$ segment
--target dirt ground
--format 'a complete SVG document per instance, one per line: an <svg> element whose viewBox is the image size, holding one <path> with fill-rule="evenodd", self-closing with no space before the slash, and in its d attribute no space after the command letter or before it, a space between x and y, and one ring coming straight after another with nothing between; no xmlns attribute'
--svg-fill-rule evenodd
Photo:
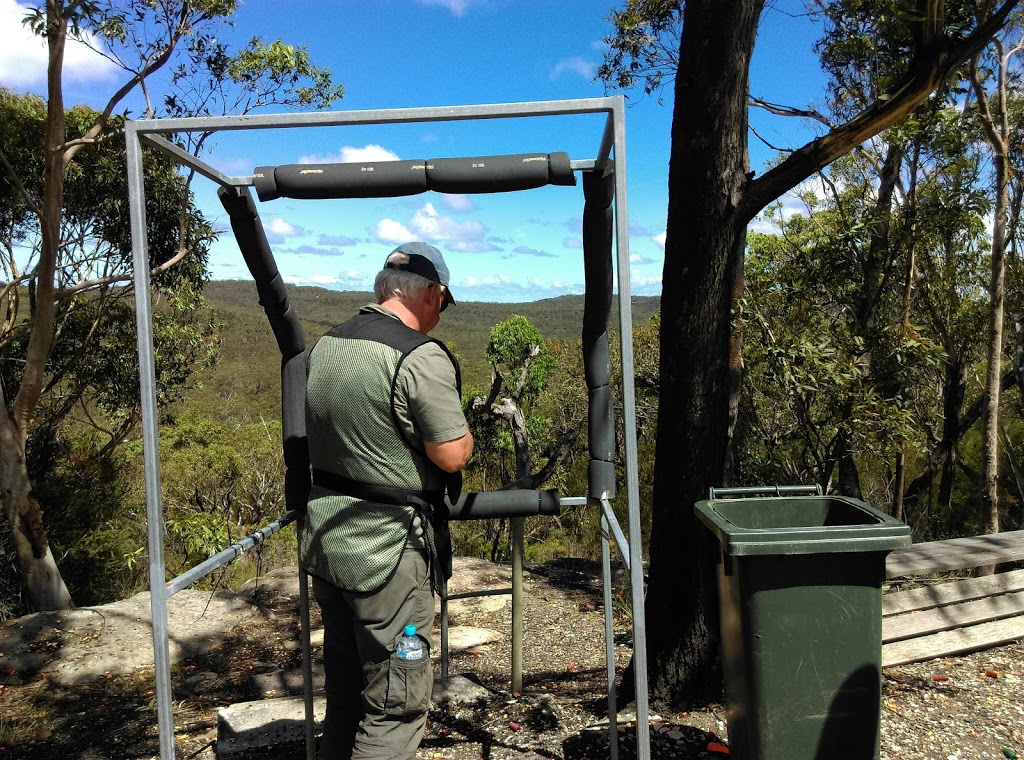
<svg viewBox="0 0 1024 760"><path fill-rule="evenodd" d="M500 640L451 655L450 671L483 686L489 695L469 704L435 706L417 760L539 760L592 760L609 757L608 705L601 584L591 564L561 561L530 569L525 575L525 625L522 693L512 693L510 681L510 604L474 602L451 608L451 624L483 627L506 634ZM881 720L882 760L983 760L1024 755L1024 647L1020 642L970 655L889 669L884 672ZM42 670L20 672L0 659L0 760L7 758L155 758L159 756L152 668L98 674L84 683L67 686ZM190 656L186 652L172 670L177 756L191 760L213 760L219 708L260 696L260 676L300 667L296 598L287 585L264 583L256 595L263 612L229 628L220 643ZM724 707L682 713L652 704L651 758L721 758L729 756ZM616 732L621 760L635 758L636 731L628 708L620 713ZM624 607L617 605L616 662L617 678L630 657L630 630ZM266 758L305 758L301 745L266 753ZM493 584L507 583L508 568L494 567Z"/></svg>

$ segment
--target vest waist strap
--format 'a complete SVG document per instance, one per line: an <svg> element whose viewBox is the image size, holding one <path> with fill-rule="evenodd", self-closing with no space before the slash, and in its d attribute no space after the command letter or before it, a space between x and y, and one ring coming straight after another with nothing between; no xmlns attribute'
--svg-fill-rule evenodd
<svg viewBox="0 0 1024 760"><path fill-rule="evenodd" d="M341 475L313 467L312 474L312 483L318 486L357 499L384 504L407 506L423 506L424 502L429 505L443 504L444 490L428 491L410 490L364 483Z"/></svg>

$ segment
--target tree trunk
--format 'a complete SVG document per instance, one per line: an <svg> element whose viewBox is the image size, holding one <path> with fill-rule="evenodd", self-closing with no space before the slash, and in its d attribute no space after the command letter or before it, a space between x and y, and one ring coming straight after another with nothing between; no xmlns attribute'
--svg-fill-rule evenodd
<svg viewBox="0 0 1024 760"><path fill-rule="evenodd" d="M960 436L961 422L960 416L966 390L965 385L965 369L959 356L951 357L947 360L943 396L943 405L944 409L942 447L945 457L942 465L937 505L941 509L946 509L950 506L952 498L952 489L957 455L956 446Z"/></svg>
<svg viewBox="0 0 1024 760"><path fill-rule="evenodd" d="M858 499L862 499L859 471L847 428L844 424L839 430L836 448L836 456L838 464L838 489L840 494L846 496Z"/></svg>
<svg viewBox="0 0 1024 760"><path fill-rule="evenodd" d="M0 392L3 415L0 425L0 486L9 527L14 538L19 565L31 604L38 610L69 609L72 600L49 548L40 505L33 495L25 459L28 431L46 378L46 366L52 344L55 320L55 281L56 263L61 241L61 224L64 189L64 161L65 121L62 91L62 68L67 29L60 2L49 0L47 4L48 80L47 124L44 139L45 173L40 217L41 245L37 274L31 332L21 384L9 410L4 395Z"/></svg>
<svg viewBox="0 0 1024 760"><path fill-rule="evenodd" d="M996 185L996 198L992 239L992 251L990 291L989 337L986 383L988 397L984 414L983 470L983 485L979 519L981 531L986 534L999 533L998 461L999 451L998 437L1005 281L1005 215L1007 203L1008 169L1006 153L998 153L995 157ZM978 575L994 573L994 565L978 567Z"/></svg>
<svg viewBox="0 0 1024 760"><path fill-rule="evenodd" d="M683 6L683 26L675 88L662 303L659 412L650 551L650 579L646 601L650 696L680 705L706 702L721 694L717 598L711 577L715 548L710 533L697 524L692 504L708 495L706 488L724 483L730 435L730 390L735 385L729 356L736 355L731 326L742 264L746 225L760 210L818 170L903 118L924 100L958 63L982 47L1017 5L1017 0L1006 0L968 36L950 41L941 32L942 0L917 0L922 22L917 48L905 79L895 84L889 94L841 126L800 148L757 180L748 174L746 102L749 66L764 0L688 0Z"/></svg>
<svg viewBox="0 0 1024 760"><path fill-rule="evenodd" d="M1005 255L1008 202L1010 129L1008 114L1008 73L1009 61L1015 50L1005 54L1002 42L998 38L993 42L997 66L994 110L989 104L989 94L985 89L977 58L972 60L971 79L977 97L981 121L993 153L994 183L993 227L991 241L991 269L986 388L988 397L984 412L982 494L979 516L979 527L984 534L999 533L999 496L998 492L999 456L999 415L1005 291ZM978 575L992 574L995 570L994 564L977 568Z"/></svg>
<svg viewBox="0 0 1024 760"><path fill-rule="evenodd" d="M3 394L0 389L0 405L4 406L0 419L0 491L8 524L11 530L17 558L31 606L37 610L55 610L68 609L72 606L70 594L57 567L52 553L48 545L40 507L33 495L25 461L24 438L5 409Z"/></svg>
<svg viewBox="0 0 1024 760"><path fill-rule="evenodd" d="M706 487L723 484L727 462L731 390L736 383L729 357L735 353L730 326L743 254L747 219L738 210L748 170L746 101L749 65L762 1L689 0L685 6L679 71L676 79L669 181L669 202L662 302L659 406L649 584L646 606L651 698L679 705L716 699L722 694L718 648L718 616L712 535L694 518L693 503L707 496Z"/></svg>

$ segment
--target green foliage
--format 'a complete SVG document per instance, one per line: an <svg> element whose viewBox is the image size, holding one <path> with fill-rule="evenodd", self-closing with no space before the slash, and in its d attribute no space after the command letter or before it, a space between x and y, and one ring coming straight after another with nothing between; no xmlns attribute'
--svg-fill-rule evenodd
<svg viewBox="0 0 1024 760"><path fill-rule="evenodd" d="M485 352L486 359L505 379L506 385L515 392L520 403L529 405L547 387L555 361L545 346L540 331L523 316L514 313L507 319L493 327L490 332L490 339ZM523 369L529 365L524 378L520 379Z"/></svg>
<svg viewBox="0 0 1024 760"><path fill-rule="evenodd" d="M602 40L609 48L604 54L602 65L598 68L596 79L603 82L606 89L630 89L642 81L645 95L660 93L664 86L666 78L673 78L678 67L679 41L682 25L682 0L627 0L622 10L612 10L609 20L614 27L614 34Z"/></svg>

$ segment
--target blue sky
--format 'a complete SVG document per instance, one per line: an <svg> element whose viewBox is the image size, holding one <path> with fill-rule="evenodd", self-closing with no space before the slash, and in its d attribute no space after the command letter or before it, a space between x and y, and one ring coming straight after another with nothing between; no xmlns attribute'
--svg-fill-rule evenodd
<svg viewBox="0 0 1024 760"><path fill-rule="evenodd" d="M347 94L334 108L352 110L591 98L607 94L593 79L612 25L606 20L615 0L299 0L240 0L235 28L226 34L239 45L255 35L306 46L317 65L328 66ZM315 201L278 200L261 204L260 211L282 273L290 283L367 291L388 250L408 239L427 240L442 250L452 273L452 288L458 300L523 301L583 292L581 244L582 189L558 187L521 192L466 196L431 193L394 199ZM230 175L249 175L254 167L314 161L420 159L566 150L573 159L594 158L600 143L604 119L590 116L220 133L207 160ZM633 91L626 117L627 171L632 293L651 296L661 293L672 92L665 92L664 105ZM823 80L811 47L821 28L805 17L803 0L779 0L762 23L752 74L752 93L767 100L802 107L821 97ZM13 90L44 93L44 61L38 41L27 39L18 22L29 2L0 0L0 83ZM66 102L101 106L121 81L119 73L86 51L68 51ZM758 132L774 144L796 146L810 134L794 120L753 113ZM249 277L229 232L214 247L211 266L215 280ZM197 178L196 195L208 217L225 223L213 183ZM758 171L774 154L751 136L751 167Z"/></svg>

